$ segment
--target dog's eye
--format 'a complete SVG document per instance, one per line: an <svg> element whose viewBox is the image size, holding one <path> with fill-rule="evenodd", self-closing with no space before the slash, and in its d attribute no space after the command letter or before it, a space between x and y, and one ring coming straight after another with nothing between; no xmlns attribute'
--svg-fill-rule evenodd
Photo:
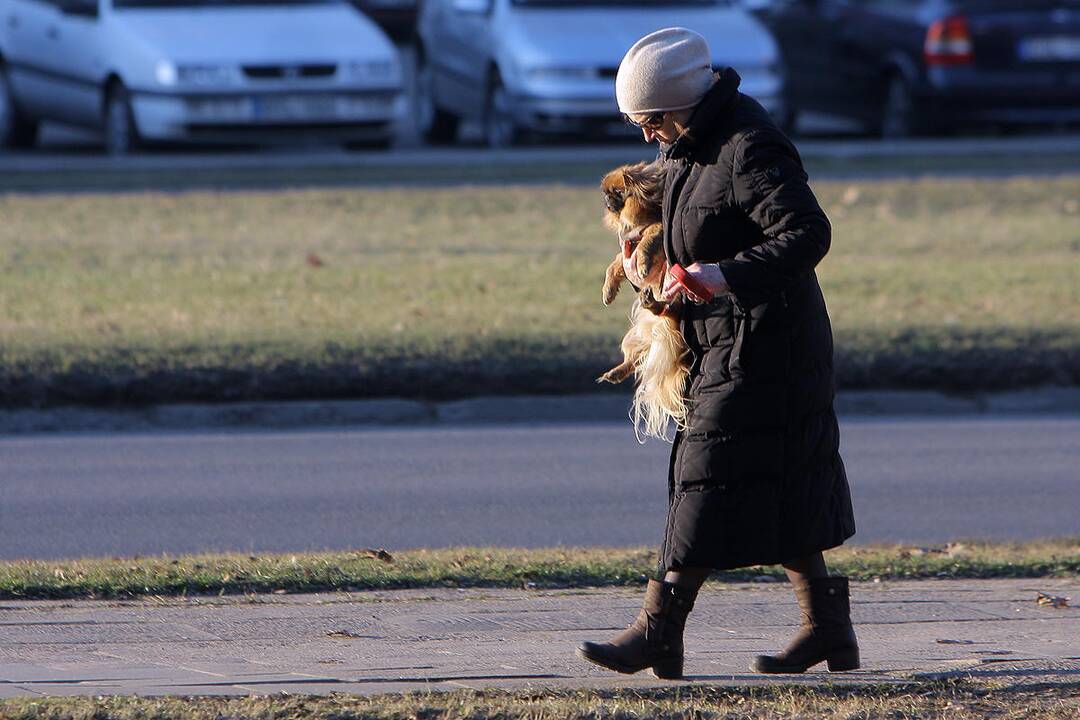
<svg viewBox="0 0 1080 720"><path fill-rule="evenodd" d="M605 202L607 209L608 209L614 212L620 212L624 204L624 199L621 193L615 192L605 193Z"/></svg>

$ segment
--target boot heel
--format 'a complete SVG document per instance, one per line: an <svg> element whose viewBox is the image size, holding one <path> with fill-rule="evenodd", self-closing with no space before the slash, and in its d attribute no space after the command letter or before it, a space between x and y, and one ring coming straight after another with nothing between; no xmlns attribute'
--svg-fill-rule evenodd
<svg viewBox="0 0 1080 720"><path fill-rule="evenodd" d="M651 671L654 676L660 679L680 679L683 675L683 659L674 659L661 661L653 665Z"/></svg>
<svg viewBox="0 0 1080 720"><path fill-rule="evenodd" d="M859 648L851 648L830 654L827 658L827 664L829 672L839 672L855 670L860 667Z"/></svg>

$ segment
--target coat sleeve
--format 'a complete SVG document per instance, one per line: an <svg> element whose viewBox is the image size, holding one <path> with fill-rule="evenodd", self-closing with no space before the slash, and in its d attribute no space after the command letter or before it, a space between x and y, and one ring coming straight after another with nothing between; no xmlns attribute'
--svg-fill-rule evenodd
<svg viewBox="0 0 1080 720"><path fill-rule="evenodd" d="M733 187L736 204L763 230L764 238L762 242L720 262L721 269L736 300L745 307L751 307L767 300L813 269L829 250L831 238L830 224L809 186L797 151L779 131L764 127L746 135L736 148L733 166Z"/></svg>

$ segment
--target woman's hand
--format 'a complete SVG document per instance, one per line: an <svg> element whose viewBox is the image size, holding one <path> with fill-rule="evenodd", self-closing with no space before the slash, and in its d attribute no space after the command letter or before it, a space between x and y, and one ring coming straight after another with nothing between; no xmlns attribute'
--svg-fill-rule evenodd
<svg viewBox="0 0 1080 720"><path fill-rule="evenodd" d="M690 277L709 291L709 297L703 297L691 290L669 272L664 279L664 285L660 300L664 302L671 302L680 294L685 295L689 300L698 304L710 302L715 297L729 292L730 288L718 264L714 263L694 263L683 268Z"/></svg>

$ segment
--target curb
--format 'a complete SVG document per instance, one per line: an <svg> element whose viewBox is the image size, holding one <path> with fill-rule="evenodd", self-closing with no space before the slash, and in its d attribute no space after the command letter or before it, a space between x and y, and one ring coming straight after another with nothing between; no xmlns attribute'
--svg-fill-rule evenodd
<svg viewBox="0 0 1080 720"><path fill-rule="evenodd" d="M60 432L132 432L228 429L270 429L397 425L462 425L491 423L626 422L630 396L611 394L585 394L581 395L482 397L444 402L398 399L265 402L217 404L182 404L120 409L69 407L0 411L0 436ZM930 391L847 391L837 394L836 410L843 417L1080 415L1080 387L1045 387L1036 389L991 394L953 395Z"/></svg>

